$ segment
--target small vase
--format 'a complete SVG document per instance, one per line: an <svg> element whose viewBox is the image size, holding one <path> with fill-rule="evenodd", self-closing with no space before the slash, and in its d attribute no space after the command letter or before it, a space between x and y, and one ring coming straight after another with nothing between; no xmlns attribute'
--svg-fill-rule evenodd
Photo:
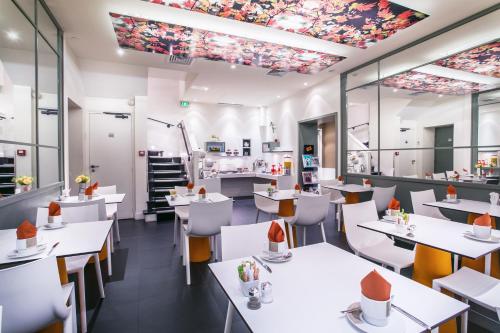
<svg viewBox="0 0 500 333"><path fill-rule="evenodd" d="M23 192L27 192L31 190L31 185L23 185L22 184L21 189L22 194Z"/></svg>
<svg viewBox="0 0 500 333"><path fill-rule="evenodd" d="M79 183L78 200L80 201L84 201L85 199L85 183Z"/></svg>

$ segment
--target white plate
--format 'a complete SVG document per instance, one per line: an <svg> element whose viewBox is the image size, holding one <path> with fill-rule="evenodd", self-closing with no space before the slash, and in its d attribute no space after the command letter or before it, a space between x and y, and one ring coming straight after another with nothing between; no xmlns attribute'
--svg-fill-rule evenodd
<svg viewBox="0 0 500 333"><path fill-rule="evenodd" d="M401 333L405 332L405 326L404 321L402 317L403 315L396 311L391 310L391 314L388 320L388 324L386 326L382 327L375 326L367 323L363 318L361 308L359 311L349 312L351 313L346 313L346 317L351 324L361 332L370 333L391 333L396 332ZM355 302L348 307L348 309L360 308L359 302Z"/></svg>
<svg viewBox="0 0 500 333"><path fill-rule="evenodd" d="M443 202L453 204L459 203L460 200L458 199L443 199Z"/></svg>
<svg viewBox="0 0 500 333"><path fill-rule="evenodd" d="M54 230L66 227L66 225L69 223L65 222L63 222L55 226L53 224L49 224L49 223L42 226L43 229L48 230Z"/></svg>
<svg viewBox="0 0 500 333"><path fill-rule="evenodd" d="M41 253L46 249L47 245L48 244L40 244L38 245L32 249L19 252L16 250L11 251L8 255L9 258L23 258L33 256Z"/></svg>
<svg viewBox="0 0 500 333"><path fill-rule="evenodd" d="M493 243L500 243L500 238L495 236L491 235L490 238L480 238L476 236L475 235L474 233L470 231L466 231L464 234L465 237L470 239L484 242Z"/></svg>
<svg viewBox="0 0 500 333"><path fill-rule="evenodd" d="M261 258L266 261L276 263L281 263L290 261L292 258L293 257L292 252L289 251L286 255L282 255L278 256L275 254L270 254L270 252L268 251L264 251L263 250L264 254Z"/></svg>

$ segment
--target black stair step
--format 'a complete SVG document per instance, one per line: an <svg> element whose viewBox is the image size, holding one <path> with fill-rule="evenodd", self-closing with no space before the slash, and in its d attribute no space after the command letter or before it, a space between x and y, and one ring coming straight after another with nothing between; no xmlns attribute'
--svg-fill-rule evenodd
<svg viewBox="0 0 500 333"><path fill-rule="evenodd" d="M153 166L182 166L184 165L183 163L179 163L163 162L151 162L150 165Z"/></svg>
<svg viewBox="0 0 500 333"><path fill-rule="evenodd" d="M185 172L182 170L152 170L148 172L151 174L157 175L170 174L180 174Z"/></svg>
<svg viewBox="0 0 500 333"><path fill-rule="evenodd" d="M188 181L184 178L163 178L159 179L155 178L154 179L150 179L149 181L155 183L175 183L186 182Z"/></svg>

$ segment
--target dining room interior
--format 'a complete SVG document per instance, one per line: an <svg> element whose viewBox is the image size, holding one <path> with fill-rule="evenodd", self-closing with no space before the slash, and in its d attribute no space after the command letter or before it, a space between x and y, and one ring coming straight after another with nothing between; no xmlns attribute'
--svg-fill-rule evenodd
<svg viewBox="0 0 500 333"><path fill-rule="evenodd" d="M482 333L500 332L500 110L500 5L497 0L205 0L0 0L0 333L63 332L385 332Z"/></svg>

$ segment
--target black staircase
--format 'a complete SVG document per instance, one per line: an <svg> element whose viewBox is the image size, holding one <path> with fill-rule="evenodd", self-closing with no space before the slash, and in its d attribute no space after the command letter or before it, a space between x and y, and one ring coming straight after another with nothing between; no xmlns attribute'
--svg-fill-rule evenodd
<svg viewBox="0 0 500 333"><path fill-rule="evenodd" d="M163 157L163 151L148 151L148 187L149 199L147 203L147 209L144 213L144 215L156 214L156 220L159 221L173 218L171 215L174 211L174 208L169 206L166 197L175 186L186 186L188 182L187 174L185 169L185 165L180 157Z"/></svg>
<svg viewBox="0 0 500 333"><path fill-rule="evenodd" d="M14 158L6 157L0 157L0 197L5 197L13 195L15 192L16 184L12 181L15 176L15 165Z"/></svg>

